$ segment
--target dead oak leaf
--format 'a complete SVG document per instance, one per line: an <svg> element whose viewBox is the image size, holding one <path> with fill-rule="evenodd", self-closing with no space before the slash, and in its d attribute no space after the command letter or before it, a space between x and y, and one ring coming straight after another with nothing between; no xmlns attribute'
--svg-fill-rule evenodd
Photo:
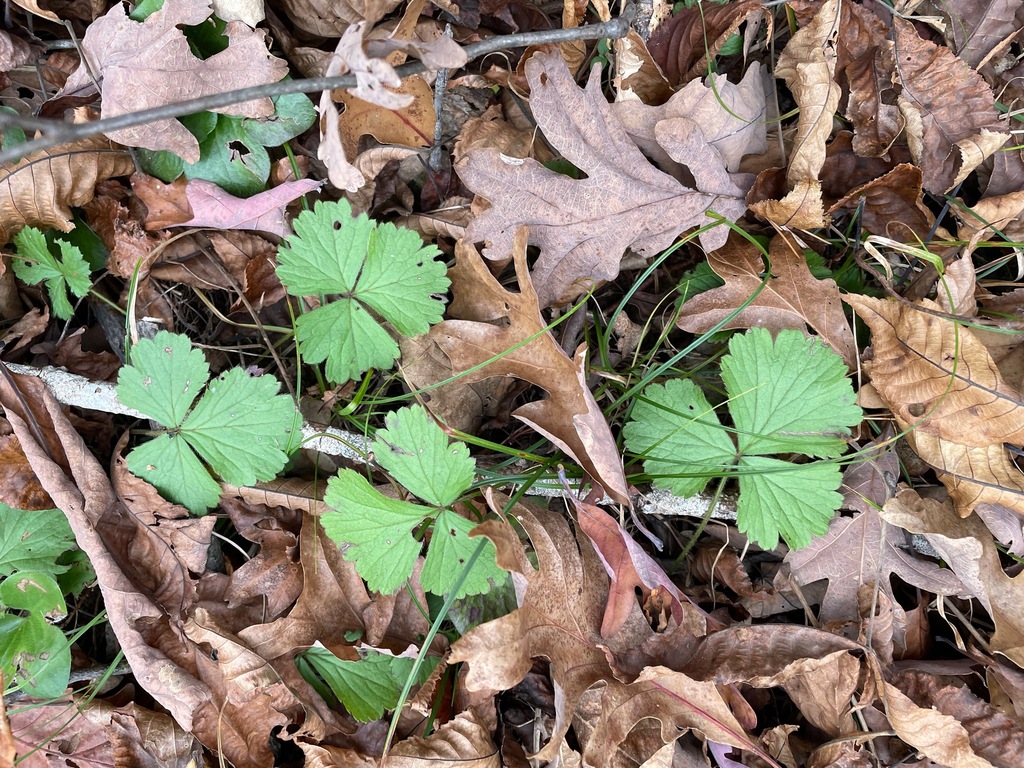
<svg viewBox="0 0 1024 768"><path fill-rule="evenodd" d="M768 283L746 307L735 313L762 286L765 267L760 249L745 239L733 235L725 247L707 256L710 266L725 281L725 285L698 295L684 304L677 323L682 329L695 333L704 333L729 316L736 314L723 328L765 327L773 333L786 328L806 331L808 325L853 368L857 357L857 350L849 324L844 314L837 285L833 279L819 280L813 277L799 248L785 235L780 234L772 241L769 251L771 274Z"/></svg>
<svg viewBox="0 0 1024 768"><path fill-rule="evenodd" d="M450 358L453 368L468 384L495 376L513 376L546 390L550 397L521 406L512 414L564 449L616 502L629 505L628 491L620 454L607 422L586 383L585 345L571 359L555 341L541 315L536 292L526 264L526 232L524 227L517 235L512 249L521 293L508 293L491 274L473 247L459 241L456 248L456 266L449 271L454 299L448 315L465 319L447 320L432 328L429 335Z"/></svg>
<svg viewBox="0 0 1024 768"><path fill-rule="evenodd" d="M557 54L533 56L525 65L534 116L549 142L587 175L579 180L551 171L532 159L509 158L490 148L472 151L458 169L461 178L472 191L490 201L492 206L468 225L467 236L471 241L489 241L484 256L495 259L507 257L517 229L524 224L530 226L532 242L542 250L532 272L542 307L567 303L597 282L616 278L622 255L628 247L642 255L653 255L665 249L684 231L712 223L708 215L711 210L731 221L745 214L744 192L730 178L720 159L705 141L700 143L704 154L672 158L700 171L695 191L652 166L630 139L602 94L600 71L595 69L585 90L578 88L566 65ZM727 228L716 227L699 235L702 247L711 252L725 243Z"/></svg>
<svg viewBox="0 0 1024 768"><path fill-rule="evenodd" d="M141 23L133 21L120 3L89 26L81 45L85 60L66 82L64 94L94 90L93 75L101 81L103 117L108 118L192 98L278 81L287 74L287 63L269 53L264 31L252 29L242 22L230 22L224 31L229 43L223 51L201 60L193 54L181 26L202 24L211 14L210 0L176 0L166 4ZM198 162L200 154L198 141L179 121L168 119L108 132L107 137L122 144L154 150L172 151L187 162ZM273 115L274 107L269 97L214 110L228 114L257 118Z"/></svg>
<svg viewBox="0 0 1024 768"><path fill-rule="evenodd" d="M449 664L467 662L466 689L471 692L493 692L514 689L529 673L535 657L548 658L555 695L555 722L549 743L532 757L550 761L557 753L582 694L596 683L614 678L599 634L609 582L593 548L584 536L575 536L561 515L517 504L511 513L530 535L539 564L539 571L530 565L512 528L506 522L493 520L478 526L471 535L485 535L496 544L500 566L511 571L521 607L509 614L473 629L453 644ZM496 493L493 503L501 504L505 499Z"/></svg>

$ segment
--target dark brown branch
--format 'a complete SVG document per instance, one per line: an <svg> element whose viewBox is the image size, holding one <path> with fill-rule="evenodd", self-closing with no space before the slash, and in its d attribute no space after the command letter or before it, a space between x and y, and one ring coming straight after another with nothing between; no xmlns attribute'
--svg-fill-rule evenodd
<svg viewBox="0 0 1024 768"><path fill-rule="evenodd" d="M91 122L74 124L58 120L47 120L0 113L0 128L15 126L42 131L45 135L0 152L0 163L16 161L34 152L97 135L155 121L183 116L256 99L298 93L310 93L356 86L354 75L336 76L283 81L245 88L174 103ZM602 23L567 29L550 30L499 36L463 47L469 60L504 49L524 46L608 38L617 39L626 36L635 13L634 4L628 3L618 18ZM415 61L396 68L396 72L403 78L427 70L423 62Z"/></svg>

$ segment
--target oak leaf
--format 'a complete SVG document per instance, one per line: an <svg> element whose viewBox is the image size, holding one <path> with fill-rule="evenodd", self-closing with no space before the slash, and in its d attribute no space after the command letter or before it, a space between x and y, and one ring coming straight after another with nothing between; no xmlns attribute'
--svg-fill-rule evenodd
<svg viewBox="0 0 1024 768"><path fill-rule="evenodd" d="M92 137L74 143L34 152L19 161L0 165L0 244L8 242L13 235L28 224L42 228L52 227L68 233L73 229L71 207L83 205L93 199L96 184L109 178L131 174L135 165L127 152L101 137Z"/></svg>
<svg viewBox="0 0 1024 768"><path fill-rule="evenodd" d="M513 529L504 521L488 521L477 527L472 535L485 535L495 543L500 566L511 571L521 607L509 614L473 629L453 644L449 664L468 663L465 685L469 692L493 692L511 689L523 681L537 657L548 658L555 691L556 714L549 743L532 757L545 761L557 754L581 695L594 684L614 678L599 632L609 583L595 552L583 536L575 536L562 516L517 504L511 513L529 534L540 566L538 571L530 565ZM496 502L503 503L505 498L495 493ZM628 626L623 632L636 631Z"/></svg>
<svg viewBox="0 0 1024 768"><path fill-rule="evenodd" d="M468 225L467 238L490 242L483 255L493 259L505 258L512 249L512 240L521 224L531 227L531 241L542 249L532 272L542 307L567 303L597 282L617 277L621 257L628 247L642 255L653 255L665 249L684 231L714 222L707 215L710 210L731 221L745 213L744 195L705 141L695 141L690 156L673 158L693 169L698 189L690 189L652 166L629 138L602 94L600 71L595 69L584 91L577 87L565 63L556 55L535 55L526 64L533 112L548 141L588 176L580 181L551 171L532 159L509 158L492 149L473 150L457 170L470 190L490 201L492 206ZM715 227L699 235L703 247L710 252L725 243L727 228Z"/></svg>
<svg viewBox="0 0 1024 768"><path fill-rule="evenodd" d="M66 82L65 94L94 92L93 76L100 80L103 116L108 118L174 102L277 81L287 74L287 63L269 54L264 31L252 29L242 22L230 22L224 31L229 43L224 50L202 60L193 54L180 26L201 24L211 15L210 0L177 0L166 4L141 23L133 21L120 3L89 26L81 45L85 60ZM168 119L108 132L108 137L123 144L154 150L170 150L187 162L198 162L200 153L198 140L178 120ZM275 107L268 97L214 110L226 114L257 118L272 115Z"/></svg>
<svg viewBox="0 0 1024 768"><path fill-rule="evenodd" d="M468 384L494 376L513 376L547 390L550 398L525 404L512 414L564 449L611 497L628 506L628 492L619 451L604 416L587 385L584 344L571 359L556 342L540 314L537 296L526 263L526 228L517 233L512 249L521 293L508 293L490 273L474 248L461 241L456 245L456 266L448 271L455 299L449 308L448 316L466 318L445 321L431 328L430 336L451 359L453 368Z"/></svg>
<svg viewBox="0 0 1024 768"><path fill-rule="evenodd" d="M724 329L762 327L774 333L787 328L806 331L809 326L842 357L849 367L855 367L857 351L852 332L843 311L838 288L833 279L818 280L813 277L799 248L787 235L779 234L770 244L771 275L768 283L748 306L735 313L762 286L765 267L761 251L747 239L732 236L726 246L708 255L710 267L725 281L725 285L700 294L684 304L677 323L682 329L695 333L704 333L732 314L736 315L724 325Z"/></svg>

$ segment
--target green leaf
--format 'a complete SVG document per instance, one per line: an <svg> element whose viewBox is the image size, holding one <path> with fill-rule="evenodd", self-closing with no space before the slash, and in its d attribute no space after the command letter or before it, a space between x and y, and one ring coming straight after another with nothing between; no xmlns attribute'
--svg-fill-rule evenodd
<svg viewBox="0 0 1024 768"><path fill-rule="evenodd" d="M212 182L233 195L240 197L249 197L265 190L270 170L270 158L264 146L246 134L242 118L219 115L216 127L206 138L200 141L200 159L195 163L184 163L183 169L187 179L202 179Z"/></svg>
<svg viewBox="0 0 1024 768"><path fill-rule="evenodd" d="M772 458L765 454L799 454L830 459L842 454L852 427L862 418L841 358L816 339L809 339L797 331L781 331L774 341L765 329L753 329L730 340L730 353L722 360L722 379L725 384L735 440L719 422L703 394L690 380L675 380L649 386L634 407L631 420L623 430L628 449L643 458L645 470L656 485L686 497L702 491L711 477L730 469L737 474L740 492L737 513L739 529L767 550L777 546L780 534L793 549L809 544L811 536L823 534L841 501L838 489L842 473L834 463Z"/></svg>
<svg viewBox="0 0 1024 768"><path fill-rule="evenodd" d="M76 547L75 537L62 511L55 509L32 511L19 510L0 502L0 576L7 576L18 570L44 570L51 574L60 574L67 570L67 566L57 564L57 559L66 552Z"/></svg>
<svg viewBox="0 0 1024 768"><path fill-rule="evenodd" d="M62 591L52 573L46 570L20 570L0 582L0 602L10 610L28 611L39 615L50 621L62 621L67 615L67 608Z"/></svg>
<svg viewBox="0 0 1024 768"><path fill-rule="evenodd" d="M486 539L469 538L469 533L477 524L462 517L449 509L442 511L434 521L429 548L420 577L421 586L427 591L441 596L451 592L477 546L483 541L484 549L465 578L456 594L456 598L487 592L495 585L501 584L507 575L495 562L496 554L493 543Z"/></svg>
<svg viewBox="0 0 1024 768"><path fill-rule="evenodd" d="M53 699L63 694L69 683L71 660L70 645L61 630L46 622L38 613L25 616L0 615L0 666L8 691L16 684L30 696L42 699Z"/></svg>
<svg viewBox="0 0 1024 768"><path fill-rule="evenodd" d="M393 710L397 705L399 696L414 663L414 658L392 656L373 651L363 651L364 657L357 661L343 661L323 647L313 647L304 652L301 657L320 675L340 702L357 721L366 722L380 719L386 711ZM429 657L419 671L416 684L423 684L437 665L438 659Z"/></svg>
<svg viewBox="0 0 1024 768"><path fill-rule="evenodd" d="M303 133L315 123L317 118L317 111L311 100L304 94L289 94L273 98L275 113L268 118L243 118L244 131L248 137L266 147L277 147Z"/></svg>
<svg viewBox="0 0 1024 768"><path fill-rule="evenodd" d="M251 377L241 368L229 369L200 391L209 378L209 369L201 352L192 348L188 338L163 331L152 340L141 340L132 351L132 365L120 369L117 397L126 406L137 408L170 430L133 450L127 457L129 470L156 486L162 494L199 514L217 503L221 489L203 465L203 461L226 482L239 486L274 478L287 461L286 447L295 422L295 407L289 396L277 394L279 383L270 376Z"/></svg>
<svg viewBox="0 0 1024 768"><path fill-rule="evenodd" d="M399 483L420 499L437 506L449 506L472 484L475 472L475 464L466 445L458 440L450 444L446 435L422 406L417 405L387 414L385 422L386 428L378 431L371 448L377 461Z"/></svg>
<svg viewBox="0 0 1024 768"><path fill-rule="evenodd" d="M767 329L756 328L734 337L730 344L730 353L722 361L722 378L731 399L729 406L737 431L740 452L746 456L796 452L818 457L835 457L842 453L850 434L849 427L861 420L861 409L855 405L853 389L846 377L846 366L840 357L817 339L808 339L797 331L784 331L773 341Z"/></svg>
<svg viewBox="0 0 1024 768"><path fill-rule="evenodd" d="M412 531L433 511L425 507L386 497L374 489L363 476L352 470L345 469L329 480L324 500L333 510L322 515L321 521L327 535L337 543L348 545L344 553L345 559L355 563L359 573L371 590L387 595L397 591L411 575L422 544L412 537Z"/></svg>
<svg viewBox="0 0 1024 768"><path fill-rule="evenodd" d="M50 252L44 234L35 227L26 227L14 236L17 251L13 264L16 276L27 283L34 285L45 282L56 315L63 319L70 319L73 309L67 297L67 289L80 298L85 296L91 287L89 266L78 248L62 240L57 241L61 256L60 261Z"/></svg>
<svg viewBox="0 0 1024 768"><path fill-rule="evenodd" d="M424 246L417 234L388 224L377 226L364 214L354 218L347 201L333 203L317 202L313 210L301 213L294 223L295 233L279 251L277 272L290 295L341 295L339 299L301 316L295 327L301 353L311 362L327 361L327 376L336 383L348 380L373 367L389 367L398 356L398 347L369 309L407 336L423 333L442 318L443 302L432 295L445 292L449 285L444 264L434 259L440 253L434 246Z"/></svg>
<svg viewBox="0 0 1024 768"><path fill-rule="evenodd" d="M629 450L644 458L645 471L655 479L655 484L681 496L690 496L703 491L711 477L720 475L735 464L736 450L702 391L690 380L673 379L647 388L634 406L631 420L624 428L623 433Z"/></svg>

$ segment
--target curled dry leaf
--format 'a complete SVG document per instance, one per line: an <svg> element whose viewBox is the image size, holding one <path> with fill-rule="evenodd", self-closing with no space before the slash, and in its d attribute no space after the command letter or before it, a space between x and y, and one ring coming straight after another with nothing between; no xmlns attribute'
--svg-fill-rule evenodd
<svg viewBox="0 0 1024 768"><path fill-rule="evenodd" d="M885 174L850 191L828 209L828 213L832 214L844 209L850 212L860 209L863 227L870 232L901 242L917 244L928 239L932 232L935 217L922 202L922 175L919 167L909 164L900 164ZM941 238L942 234L936 233Z"/></svg>
<svg viewBox="0 0 1024 768"><path fill-rule="evenodd" d="M961 519L949 504L921 498L914 490L905 489L886 504L881 513L885 520L910 532L924 535L965 586L981 603L992 617L995 629L990 641L991 650L1003 654L1020 667L1024 664L1024 576L1010 577L1005 574L1000 563L1000 554L989 531L977 515Z"/></svg>
<svg viewBox="0 0 1024 768"><path fill-rule="evenodd" d="M549 170L532 159L509 158L492 149L473 150L457 170L469 189L490 201L492 206L470 224L467 237L490 242L484 256L495 259L508 257L517 228L525 224L531 227L531 241L542 249L532 272L542 307L567 303L599 281L610 280L618 274L621 257L628 247L643 255L653 255L667 248L681 232L711 223L707 213L712 210L731 221L741 217L745 210L742 191L732 182L718 157L703 140L693 144L697 151L687 157L673 156L696 173L698 190L690 189L651 165L624 131L601 92L601 74L595 69L584 91L577 87L565 63L556 55L536 55L527 62L526 71L531 88L531 108L548 141L588 175L579 181ZM701 243L709 252L721 246L727 237L726 227L716 227L700 235Z"/></svg>
<svg viewBox="0 0 1024 768"><path fill-rule="evenodd" d="M123 5L115 5L106 15L90 24L81 45L85 60L67 82L63 93L80 95L94 90L93 77L100 78L103 116L107 118L177 102L185 92L192 98L278 81L287 74L287 63L269 54L264 31L252 29L242 22L229 22L225 31L229 42L225 50L201 60L193 54L180 26L201 24L211 15L210 0L177 0L165 5L141 23L130 20ZM200 156L199 142L179 121L167 119L109 132L108 138L130 146L171 151L187 162L197 162ZM272 115L275 108L269 97L214 110L228 114L257 118Z"/></svg>
<svg viewBox="0 0 1024 768"><path fill-rule="evenodd" d="M453 644L449 663L468 663L465 685L470 692L493 692L511 689L524 679L537 657L548 658L555 691L555 722L549 743L532 757L545 761L557 754L581 695L594 684L614 678L599 633L609 582L593 549L585 538L575 536L562 516L516 504L511 513L529 534L540 566L538 571L529 564L513 529L503 521L488 521L477 527L471 535L485 535L495 543L501 566L512 571L520 607L512 613L473 629ZM508 500L495 492L493 500L497 509ZM638 631L628 626L623 632Z"/></svg>
<svg viewBox="0 0 1024 768"><path fill-rule="evenodd" d="M941 195L959 183L985 159L1001 147L1009 137L995 107L994 94L978 73L973 71L947 48L922 39L912 23L894 16L892 22L895 34L893 52L894 76L902 87L898 103L907 124L907 137L913 157L922 169L925 190Z"/></svg>
<svg viewBox="0 0 1024 768"><path fill-rule="evenodd" d="M19 161L0 165L0 243L7 243L17 231L28 225L44 228L53 227L65 232L73 230L70 207L83 205L93 198L96 184L109 178L131 174L135 168L129 153L101 137L92 137L73 143L35 152Z"/></svg>
<svg viewBox="0 0 1024 768"><path fill-rule="evenodd" d="M788 235L779 234L771 242L769 253L772 274L768 284L761 290L765 266L761 251L747 239L733 235L722 249L708 254L708 261L713 270L725 281L725 285L699 294L684 304L677 322L682 329L695 333L704 333L732 314L761 288L756 298L725 325L725 329L763 327L774 333L789 328L807 332L808 325L842 357L849 367L856 367L857 351L852 332L844 314L837 285L831 278L820 280L813 277L799 247Z"/></svg>
<svg viewBox="0 0 1024 768"><path fill-rule="evenodd" d="M508 293L490 273L474 248L461 241L456 245L456 266L448 271L455 297L448 315L464 319L447 320L432 328L429 335L451 359L453 369L459 374L484 365L463 378L469 383L496 376L513 376L547 390L549 398L523 405L511 414L547 437L568 453L610 496L621 504L630 505L621 456L606 420L587 385L584 344L571 359L554 339L541 316L536 293L526 263L526 228L517 233L512 251L521 293Z"/></svg>
<svg viewBox="0 0 1024 768"><path fill-rule="evenodd" d="M784 79L800 109L793 152L788 165L786 177L790 192L780 200L764 200L750 205L753 211L775 225L809 229L824 226L826 222L822 200L822 190L819 174L825 161L826 143L832 131L832 121L841 96L841 89L835 81L836 61L835 39L838 33L839 0L825 0L812 22L795 33L780 57L775 74Z"/></svg>
<svg viewBox="0 0 1024 768"><path fill-rule="evenodd" d="M420 768L427 763L457 764L461 768L502 768L502 760L490 736L489 730L478 713L472 709L460 714L440 727L427 738L413 736L399 743L389 752L386 764L395 768Z"/></svg>

